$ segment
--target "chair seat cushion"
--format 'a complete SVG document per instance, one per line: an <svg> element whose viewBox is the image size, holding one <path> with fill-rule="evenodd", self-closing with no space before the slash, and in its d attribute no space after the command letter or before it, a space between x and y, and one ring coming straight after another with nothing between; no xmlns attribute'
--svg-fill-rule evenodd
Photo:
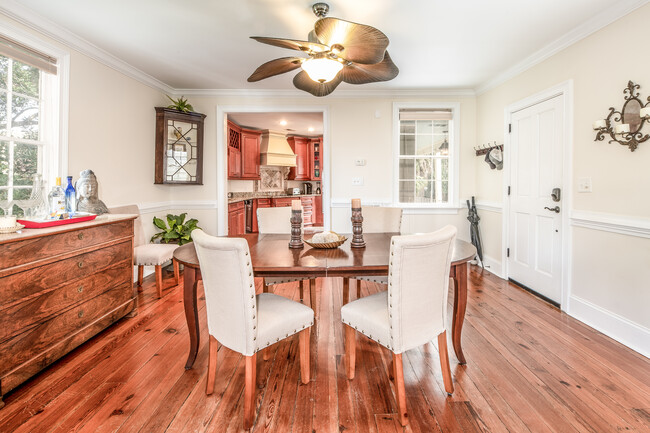
<svg viewBox="0 0 650 433"><path fill-rule="evenodd" d="M351 302L345 305L341 309L341 316L342 322L360 332L375 341L391 350L392 350L390 338L388 305L387 298L387 291L383 291Z"/></svg>
<svg viewBox="0 0 650 433"><path fill-rule="evenodd" d="M172 259L174 250L180 246L176 244L144 244L146 245L141 245L134 248L134 264L138 266L142 265L151 266L161 265L166 262Z"/></svg>
<svg viewBox="0 0 650 433"><path fill-rule="evenodd" d="M300 303L288 299L284 297L268 293L257 294L257 327L256 352L313 325L314 319L314 313L312 309Z"/></svg>
<svg viewBox="0 0 650 433"><path fill-rule="evenodd" d="M314 278L309 278L289 276L284 277L280 276L281 277L265 277L264 280L264 284L267 286L285 283L300 281L312 279L316 279Z"/></svg>
<svg viewBox="0 0 650 433"><path fill-rule="evenodd" d="M388 283L388 277L386 276L359 276L361 277L356 277L357 280L361 280L380 284L387 285Z"/></svg>

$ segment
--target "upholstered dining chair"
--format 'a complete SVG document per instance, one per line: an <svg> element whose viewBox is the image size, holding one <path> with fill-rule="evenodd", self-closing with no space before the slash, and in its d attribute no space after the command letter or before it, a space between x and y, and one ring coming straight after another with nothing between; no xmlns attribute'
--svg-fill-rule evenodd
<svg viewBox="0 0 650 433"><path fill-rule="evenodd" d="M315 320L312 309L302 304L271 293L255 294L255 286L250 254L247 241L242 238L230 238L210 236L198 228L192 234L201 269L206 301L206 306L209 337L209 355L206 394L213 394L216 371L218 343L234 351L241 353L245 358L244 427L247 431L252 427L255 415L256 355L258 351L292 335L299 333L300 372L302 384L306 384L310 381L309 348L310 328Z"/></svg>
<svg viewBox="0 0 650 433"><path fill-rule="evenodd" d="M401 233L402 209L393 207L362 206L363 226L363 233ZM361 286L359 282L360 280L386 285L387 283L387 276L361 276L356 278L357 294L357 298L361 298ZM344 277L343 302L347 303L349 299L349 279Z"/></svg>
<svg viewBox="0 0 650 433"><path fill-rule="evenodd" d="M134 222L134 265L138 267L138 286L141 287L143 278L144 266L155 266L156 287L158 298L162 297L163 282L162 277L162 265L170 261L173 261L175 284L179 285L179 265L177 261L173 259L173 252L180 245L174 244L160 244L146 243L141 219L139 209L137 205L126 205L128 206L114 207L109 209L109 213L116 214L137 214L138 216Z"/></svg>
<svg viewBox="0 0 650 433"><path fill-rule="evenodd" d="M360 332L393 352L393 374L400 421L403 426L408 425L402 359L402 352L425 344L437 336L440 361L445 389L450 396L454 391L448 357L446 333L448 288L450 283L449 276L453 244L456 233L456 227L447 226L433 233L402 236L394 236L391 240L388 282L388 290L349 302L341 308L341 316L345 331L345 346L347 377L353 380L355 372L355 356L356 332Z"/></svg>
<svg viewBox="0 0 650 433"><path fill-rule="evenodd" d="M291 228L290 220L291 216L291 207L271 207L267 208L257 208L258 230L259 234L291 234ZM290 276L279 276L277 277L267 277L263 278L264 282L263 287L264 292L268 292L270 286L274 286L278 284L300 281L299 289L300 293L300 300L302 301L304 297L304 289L308 280L310 285L310 306L314 307L315 304L311 296L314 294L315 278L306 278Z"/></svg>

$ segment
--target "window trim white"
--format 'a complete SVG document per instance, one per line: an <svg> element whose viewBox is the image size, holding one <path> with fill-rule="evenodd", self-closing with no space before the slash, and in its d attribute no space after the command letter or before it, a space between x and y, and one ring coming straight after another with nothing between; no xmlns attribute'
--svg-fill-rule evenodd
<svg viewBox="0 0 650 433"><path fill-rule="evenodd" d="M393 125L392 137L393 147L393 175L392 179L393 195L393 206L400 207L406 209L459 209L459 203L460 131L460 103L456 102L394 102L392 115ZM452 126L449 137L449 157L450 161L449 170L448 192L450 199L448 203L441 204L435 203L400 203L399 198L399 167L400 151L399 144L400 140L399 117L399 113L400 109L410 109L408 108L423 109L450 109L452 113Z"/></svg>
<svg viewBox="0 0 650 433"><path fill-rule="evenodd" d="M54 184L54 178L68 174L68 131L69 109L69 87L70 65L70 53L48 42L41 37L8 23L0 23L0 34L8 38L35 49L58 60L58 71L56 77L58 84L58 91L53 96L52 105L58 107L55 114L53 133L57 140L57 153L47 160L48 168L43 167L48 177L44 177L48 191Z"/></svg>

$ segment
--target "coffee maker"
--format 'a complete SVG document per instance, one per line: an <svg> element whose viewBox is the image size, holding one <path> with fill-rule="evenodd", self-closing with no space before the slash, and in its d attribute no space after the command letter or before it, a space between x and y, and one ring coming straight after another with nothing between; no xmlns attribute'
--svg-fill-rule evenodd
<svg viewBox="0 0 650 433"><path fill-rule="evenodd" d="M303 194L307 195L312 194L312 184L308 182L304 182L306 183L303 183Z"/></svg>

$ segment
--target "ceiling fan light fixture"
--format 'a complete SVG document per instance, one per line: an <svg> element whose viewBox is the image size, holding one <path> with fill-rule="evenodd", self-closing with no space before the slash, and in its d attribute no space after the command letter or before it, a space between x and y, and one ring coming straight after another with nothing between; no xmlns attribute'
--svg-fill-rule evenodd
<svg viewBox="0 0 650 433"><path fill-rule="evenodd" d="M324 57L319 58L311 58L304 61L301 66L303 70L307 73L312 80L316 82L325 83L333 80L343 67L341 63L335 60Z"/></svg>

